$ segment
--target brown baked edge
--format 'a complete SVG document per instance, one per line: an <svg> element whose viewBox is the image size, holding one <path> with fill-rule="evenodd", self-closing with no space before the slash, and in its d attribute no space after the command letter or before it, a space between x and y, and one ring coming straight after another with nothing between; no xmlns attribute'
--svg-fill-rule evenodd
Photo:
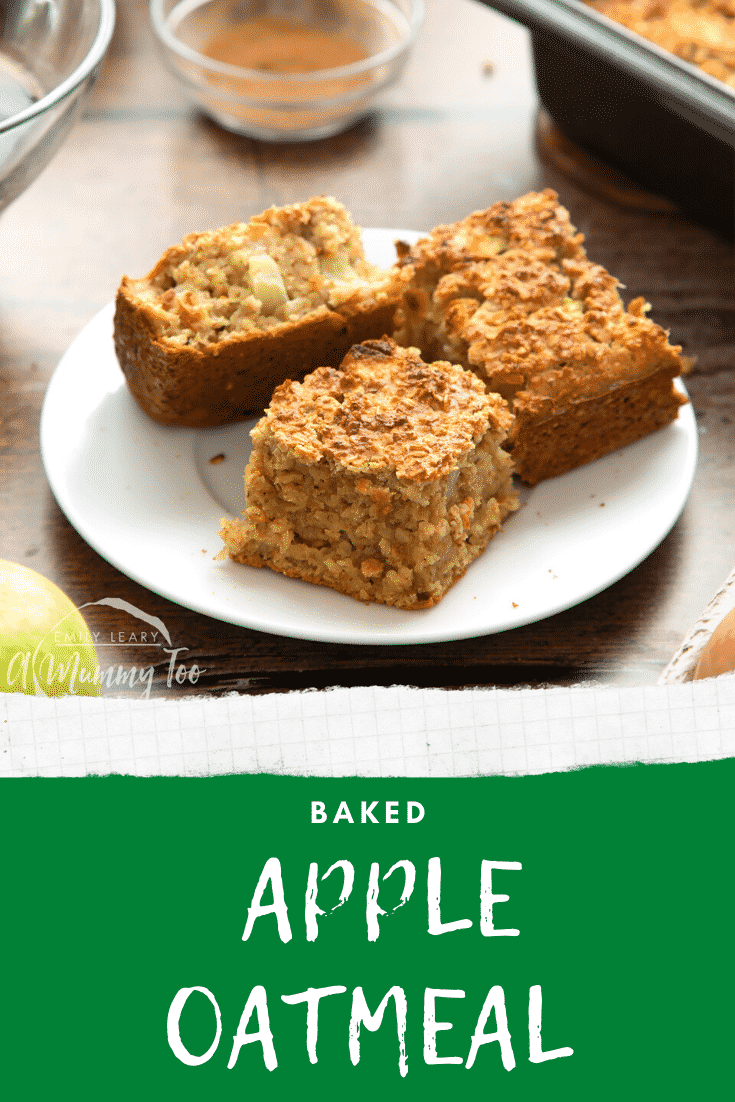
<svg viewBox="0 0 735 1102"><path fill-rule="evenodd" d="M243 419L266 409L275 388L287 379L300 380L318 366L338 367L351 345L391 332L399 297L398 292L376 306L358 308L347 317L334 310L303 318L277 330L239 335L204 350L172 346L157 337L152 323L123 281L117 293L114 323L114 349L130 390L142 409L159 423L192 427L209 427Z"/></svg>
<svg viewBox="0 0 735 1102"><path fill-rule="evenodd" d="M541 421L524 407L522 398L517 398L514 408L516 418L507 447L514 459L516 474L528 485L532 486L543 480L577 468L638 440L675 420L680 406L688 401L673 385L674 372L668 366L644 379L630 382L598 397L573 399L564 409L547 419Z"/></svg>
<svg viewBox="0 0 735 1102"><path fill-rule="evenodd" d="M400 608L406 611L418 611L433 607L443 598L451 587L464 576L468 568L485 549L492 538L500 529L494 529L482 545L473 545L474 556L461 568L457 570L439 594L431 599L410 604L406 603L380 601L378 598L362 599L348 588L334 583L321 576L310 575L308 571L299 569L295 566L275 565L271 559L266 559L258 555L229 555L233 562L257 568L267 568L282 575L332 589L365 605L376 604Z"/></svg>

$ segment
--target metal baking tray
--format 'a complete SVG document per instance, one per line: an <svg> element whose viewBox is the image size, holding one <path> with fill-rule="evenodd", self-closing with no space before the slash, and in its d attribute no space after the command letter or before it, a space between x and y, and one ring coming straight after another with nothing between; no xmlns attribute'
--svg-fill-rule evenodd
<svg viewBox="0 0 735 1102"><path fill-rule="evenodd" d="M665 196L695 220L732 239L735 235L735 90L576 0L484 0L486 5L526 25L530 29L539 97L544 108L567 138L614 167L651 192Z"/></svg>

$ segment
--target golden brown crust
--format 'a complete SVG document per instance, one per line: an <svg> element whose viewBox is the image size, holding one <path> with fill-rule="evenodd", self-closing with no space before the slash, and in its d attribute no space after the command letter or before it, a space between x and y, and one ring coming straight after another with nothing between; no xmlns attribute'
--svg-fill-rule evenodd
<svg viewBox="0 0 735 1102"><path fill-rule="evenodd" d="M602 14L646 38L735 89L735 3L730 0L632 0L585 0L588 4Z"/></svg>
<svg viewBox="0 0 735 1102"><path fill-rule="evenodd" d="M487 393L475 375L449 363L423 364L413 349L401 349L385 337L353 347L339 370L320 368L300 383L286 382L275 391L270 407L252 433L253 451L245 475L247 504L243 518L222 521L221 535L232 560L329 587L357 599L408 609L430 608L465 571L519 503L512 481L512 461L502 447L512 420L501 398Z"/></svg>
<svg viewBox="0 0 735 1102"><path fill-rule="evenodd" d="M419 241L401 261L406 264L434 264L449 272L460 265L490 259L509 249L531 250L560 259L579 255L584 238L572 225L567 210L558 204L556 193L550 188L538 193L530 193L515 200L498 202L485 210L473 212L457 223L434 227L430 236Z"/></svg>
<svg viewBox="0 0 735 1102"><path fill-rule="evenodd" d="M682 400L671 381L683 370L679 348L669 345L666 332L647 318L648 305L640 297L624 308L615 278L587 258L578 235L553 192L547 191L493 207L449 227L440 227L402 257L400 263L412 272L397 318L396 340L419 345L424 355L439 356L468 367L509 402L516 418L508 443L521 478L531 484L609 452L674 420ZM638 398L634 417L628 405L632 392ZM479 235L485 227L490 235L484 245Z"/></svg>
<svg viewBox="0 0 735 1102"><path fill-rule="evenodd" d="M351 345L391 329L405 274L396 269L385 272L365 262L359 230L341 204L324 195L300 204L270 209L248 222L189 236L165 252L148 276L139 280L123 277L116 299L114 338L118 359L132 393L144 410L160 423L202 427L233 421L264 409L275 386L289 378L301 378L319 365L337 366ZM266 259L276 274L276 300L268 302L262 297L275 289L268 276L254 276L250 265Z"/></svg>
<svg viewBox="0 0 735 1102"><path fill-rule="evenodd" d="M114 331L117 357L131 391L142 408L157 422L193 427L206 427L239 420L265 409L276 386L288 379L301 379L318 365L338 366L350 346L383 331L391 331L398 298L397 294L386 302L347 315L326 310L262 333L237 335L206 350L172 345L156 336L149 312L129 291L126 278L117 293Z"/></svg>
<svg viewBox="0 0 735 1102"><path fill-rule="evenodd" d="M350 472L367 472L388 468L400 479L424 483L446 476L460 456L491 427L507 435L512 419L505 404L496 394L488 394L479 379L457 366L442 362L426 365L415 348L400 348L388 337L354 345L337 370L321 366L302 383L286 382L275 391L266 414L267 430L280 447L291 450L303 463L319 463L322 459L334 460Z"/></svg>

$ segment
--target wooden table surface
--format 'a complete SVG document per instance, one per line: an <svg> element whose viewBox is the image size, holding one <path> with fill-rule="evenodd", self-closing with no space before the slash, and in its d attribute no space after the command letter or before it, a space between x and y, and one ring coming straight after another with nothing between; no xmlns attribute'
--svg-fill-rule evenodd
<svg viewBox="0 0 735 1102"><path fill-rule="evenodd" d="M536 156L534 138L537 103L526 30L471 0L428 0L426 21L406 72L377 115L338 137L309 144L270 145L229 134L189 108L178 85L159 64L148 29L146 0L119 0L115 37L86 111L49 168L0 218L0 406L3 413L0 556L31 566L58 584L77 605L116 596L161 619L187 662L202 669L197 686L166 686L168 655L157 665L153 693L257 691L358 684L469 685L653 684L685 634L735 562L735 322L732 246L676 215L654 215L616 206L582 189ZM679 522L648 559L612 587L564 613L520 629L457 642L391 647L314 643L237 628L179 607L125 577L92 550L61 513L45 479L39 449L39 417L46 385L69 342L114 294L122 274L141 275L183 234L249 218L269 205L299 201L319 192L336 195L361 225L427 229L493 203L547 186L555 187L587 241L588 254L620 277L629 298L642 294L652 303L654 317L697 363L687 382L699 425L700 458L694 488ZM106 607L95 625L106 630L129 628L129 617ZM125 666L140 664L139 651L120 644L114 660Z"/></svg>

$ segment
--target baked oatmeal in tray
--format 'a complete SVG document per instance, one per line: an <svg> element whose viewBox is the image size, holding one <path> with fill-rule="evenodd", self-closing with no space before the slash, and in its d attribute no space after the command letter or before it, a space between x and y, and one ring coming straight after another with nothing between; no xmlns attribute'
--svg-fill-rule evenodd
<svg viewBox="0 0 735 1102"><path fill-rule="evenodd" d="M512 460L502 447L512 420L504 400L486 391L477 376L449 363L424 364L415 348L400 348L385 337L354 346L338 370L322 366L301 382L284 382L276 391L265 415L252 432L253 452L245 474L247 505L243 518L224 520L221 533L230 556L236 561L331 587L365 602L373 601L410 610L434 606L487 545L518 501L512 482Z"/></svg>
<svg viewBox="0 0 735 1102"><path fill-rule="evenodd" d="M586 0L590 7L680 58L695 65L708 74L735 89L735 0Z"/></svg>
<svg viewBox="0 0 735 1102"><path fill-rule="evenodd" d="M680 349L669 344L666 332L647 317L649 307L641 297L624 306L616 278L587 258L582 241L553 191L545 190L475 212L455 224L439 226L413 247L399 246L400 263L410 274L396 318L395 341L418 347L425 359L445 359L473 370L490 390L507 399L514 416L507 444L519 476L530 485L575 468L638 439L674 420L683 399L672 382L682 369Z"/></svg>
<svg viewBox="0 0 735 1102"><path fill-rule="evenodd" d="M117 294L114 330L116 354L131 391L144 410L160 423L201 427L236 420L265 408L275 387L288 378L300 378L319 365L337 366L352 344L390 330L403 276L397 269L383 270L365 261L360 231L343 206L331 197L319 196L300 204L270 209L253 219L208 232L191 234L167 251L148 275L138 280L124 277Z"/></svg>

